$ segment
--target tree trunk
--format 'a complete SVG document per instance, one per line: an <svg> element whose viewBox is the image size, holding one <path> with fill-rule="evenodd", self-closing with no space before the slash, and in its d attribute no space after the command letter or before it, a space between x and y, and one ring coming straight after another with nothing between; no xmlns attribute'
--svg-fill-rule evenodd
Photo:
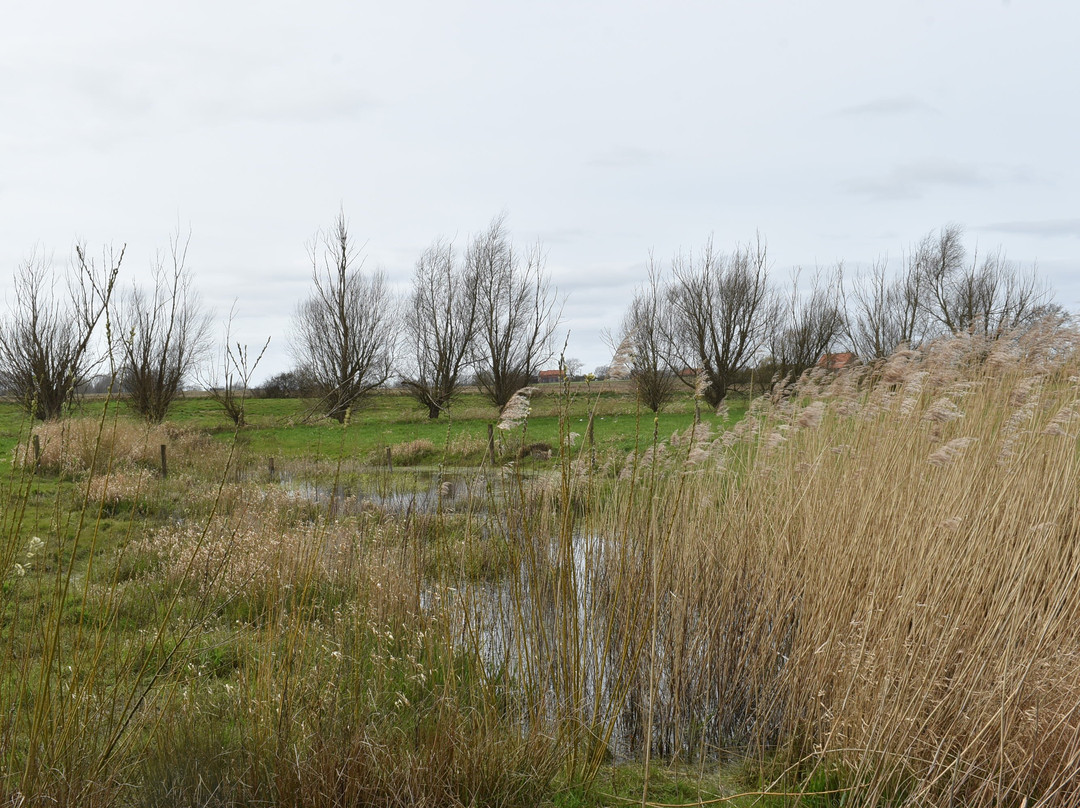
<svg viewBox="0 0 1080 808"><path fill-rule="evenodd" d="M726 381L722 379L715 379L708 385L704 391L703 396L708 404L715 410L726 397L727 387Z"/></svg>

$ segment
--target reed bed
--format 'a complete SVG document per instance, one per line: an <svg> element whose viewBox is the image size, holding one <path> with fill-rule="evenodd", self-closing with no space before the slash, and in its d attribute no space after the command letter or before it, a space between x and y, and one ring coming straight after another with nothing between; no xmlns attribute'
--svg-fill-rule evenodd
<svg viewBox="0 0 1080 808"><path fill-rule="evenodd" d="M619 719L639 753L695 759L735 747L789 766L787 778L828 767L859 804L962 805L1080 803L1080 511L1076 505L1080 482L1080 374L1072 332L1054 329L991 342L958 336L834 378L811 375L755 405L737 428L720 437L681 435L642 454L635 480L622 479L601 506L600 523L588 530L620 537L613 557L624 567L640 560L629 581L609 580L607 569L593 573L606 592L597 614L612 626L596 656L614 654L627 681Z"/></svg>

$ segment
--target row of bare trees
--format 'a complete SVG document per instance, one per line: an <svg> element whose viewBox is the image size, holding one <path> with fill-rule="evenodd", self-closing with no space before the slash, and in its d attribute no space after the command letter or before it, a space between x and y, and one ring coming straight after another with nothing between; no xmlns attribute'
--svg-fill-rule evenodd
<svg viewBox="0 0 1080 808"><path fill-rule="evenodd" d="M782 293L771 281L766 247L761 239L721 254L709 240L701 250L677 253L666 268L650 256L648 281L639 288L625 313L612 368L632 379L640 401L655 412L672 398L680 382L697 387L703 400L715 408L723 401L731 384L753 368L770 378L797 375L842 344L866 360L884 357L902 344L917 345L946 333L975 332L996 337L1061 311L1033 271L1026 272L1006 260L1000 250L984 255L967 251L960 228L952 224L930 234L905 253L898 272L883 258L855 279L846 279L843 264L811 274L808 285L801 270L795 270L790 293Z"/></svg>
<svg viewBox="0 0 1080 808"><path fill-rule="evenodd" d="M434 419L450 405L466 377L475 381L497 406L503 407L551 356L551 338L558 320L555 295L548 282L540 245L520 251L510 239L504 216L498 217L459 252L450 241L437 240L418 258L408 301L398 301L382 271L367 271L343 212L329 229L318 232L309 247L312 270L312 294L295 311L292 347L305 393L318 397L327 415L340 421L372 391L396 375ZM196 377L234 422L243 425L247 385L262 353L251 359L245 346L231 343L232 314L226 323L224 344L217 356L211 356L211 318L194 289L187 259L190 236L177 232L151 263L151 284L120 289L117 282L125 250L106 251L99 265L80 244L66 273L56 271L50 259L35 253L16 273L14 302L7 318L0 323L0 385L38 419L56 418L74 403L76 394L103 365L134 411L153 423L163 420L185 383ZM104 348L95 351L95 338L105 326Z"/></svg>
<svg viewBox="0 0 1080 808"><path fill-rule="evenodd" d="M134 284L124 289L117 284L126 249L104 248L100 262L92 258L84 244L77 244L67 270L57 269L49 256L37 251L19 267L14 277L14 296L8 315L0 324L0 385L34 417L43 420L59 417L75 403L76 395L103 366L111 380L110 386L123 393L134 411L151 422L160 422L209 348L210 317L201 304L186 264L188 240L178 232L171 239L168 255L158 254L152 262L150 289ZM105 330L103 348L97 337Z"/></svg>
<svg viewBox="0 0 1080 808"><path fill-rule="evenodd" d="M504 215L495 218L487 229L471 238L462 252L446 239L436 239L417 259L408 300L395 301L382 271L366 272L343 212L329 230L320 231L310 245L313 293L296 308L292 346L295 361L321 400L326 415L340 421L372 391L395 375L433 419L448 408L468 375L500 409L551 357L551 338L558 320L555 295L549 284L540 245L519 252L509 236Z"/></svg>
<svg viewBox="0 0 1080 808"><path fill-rule="evenodd" d="M657 411L682 383L696 386L704 402L718 407L733 383L753 367L768 376L798 374L841 343L867 360L884 356L903 343L916 345L940 334L971 330L997 336L1056 310L1034 272L1022 272L1000 253L968 253L960 228L947 225L905 252L898 272L883 259L852 280L840 266L811 274L808 286L798 270L787 294L775 287L762 238L723 254L709 240L700 250L677 253L666 267L650 255L647 282L639 288L624 317L616 368L633 379L641 402ZM446 410L469 378L501 409L550 359L559 312L540 244L522 250L513 243L502 215L458 250L452 241L437 239L417 258L409 298L398 301L382 271L367 271L343 213L311 242L312 293L295 311L292 350L307 393L318 396L327 415L340 421L372 391L396 376L433 419ZM231 342L232 315L225 326L225 345L209 371L202 363L209 356L211 319L195 292L187 262L188 240L178 231L151 265L152 285L116 288L125 250L106 250L98 263L78 244L64 283L46 257L35 253L15 275L15 305L0 326L0 384L37 418L58 417L99 364L109 360L114 378L134 410L149 421L162 421L185 382L202 366L200 380L235 423L243 424L243 399L260 354L251 362L245 347ZM105 323L106 351L95 354L93 337Z"/></svg>
<svg viewBox="0 0 1080 808"><path fill-rule="evenodd" d="M1049 291L1032 269L1026 271L1006 260L1000 248L982 255L966 250L961 227L950 225L929 234L903 254L899 271L893 270L885 257L874 264L869 271L845 289L849 310L846 334L853 349L863 358L881 358L900 344L916 345L945 333L975 332L996 337L1049 315L1062 313L1060 307L1052 303Z"/></svg>

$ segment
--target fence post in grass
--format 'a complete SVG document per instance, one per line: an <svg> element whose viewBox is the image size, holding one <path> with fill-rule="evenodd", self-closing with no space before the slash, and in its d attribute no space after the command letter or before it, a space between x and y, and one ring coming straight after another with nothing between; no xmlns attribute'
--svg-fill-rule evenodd
<svg viewBox="0 0 1080 808"><path fill-rule="evenodd" d="M161 471L163 479L167 478L167 465L166 444L161 444L160 447Z"/></svg>
<svg viewBox="0 0 1080 808"><path fill-rule="evenodd" d="M490 423L487 425L488 447L488 453L489 459L493 464L495 460L494 425Z"/></svg>
<svg viewBox="0 0 1080 808"><path fill-rule="evenodd" d="M41 458L41 448L40 437L37 433L32 436L33 451L34 453L34 467L36 468L40 466Z"/></svg>
<svg viewBox="0 0 1080 808"><path fill-rule="evenodd" d="M273 456L268 456L268 467L269 477L271 481L275 478L275 461Z"/></svg>
<svg viewBox="0 0 1080 808"><path fill-rule="evenodd" d="M392 452L391 447L388 446L386 449L386 453L387 465L389 471L393 472L393 467Z"/></svg>

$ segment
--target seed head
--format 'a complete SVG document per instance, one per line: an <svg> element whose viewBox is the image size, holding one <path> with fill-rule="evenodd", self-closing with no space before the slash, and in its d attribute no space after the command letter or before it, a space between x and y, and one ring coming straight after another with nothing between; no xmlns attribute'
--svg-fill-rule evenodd
<svg viewBox="0 0 1080 808"><path fill-rule="evenodd" d="M514 429L524 423L531 411L529 397L535 390L531 387L524 387L517 391L511 398L504 407L497 428L504 430Z"/></svg>
<svg viewBox="0 0 1080 808"><path fill-rule="evenodd" d="M973 437L960 437L952 440L942 446L930 455L927 462L934 466L943 467L949 465L962 455L967 448L977 440Z"/></svg>

